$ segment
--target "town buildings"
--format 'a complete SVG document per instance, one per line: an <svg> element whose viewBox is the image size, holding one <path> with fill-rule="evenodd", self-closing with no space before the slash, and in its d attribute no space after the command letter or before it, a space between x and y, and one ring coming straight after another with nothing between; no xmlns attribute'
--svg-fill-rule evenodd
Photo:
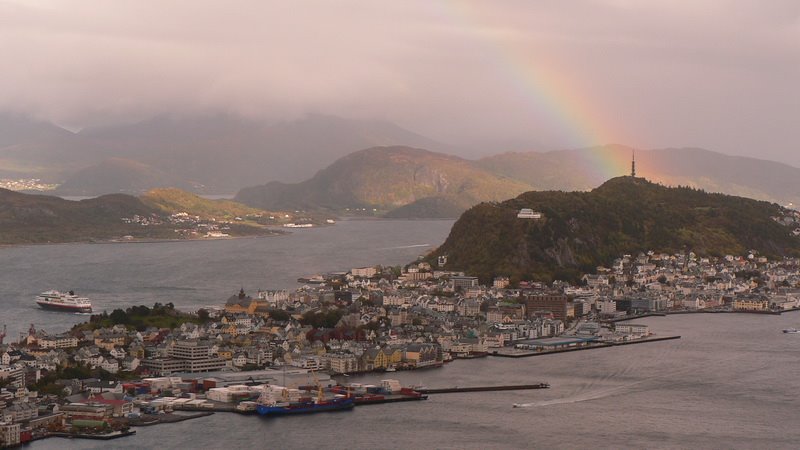
<svg viewBox="0 0 800 450"><path fill-rule="evenodd" d="M691 253L670 255L650 252L637 255L622 255L606 267L601 267L572 284L562 281L546 284L535 279L513 283L505 276L496 277L490 286L481 285L477 278L443 270L425 261L410 264L400 272L372 267L322 277L324 284L292 290L261 291L250 297L243 288L201 317L174 314L185 321L175 328L134 327L121 323L111 326L93 326L54 335L34 330L17 342L0 345L0 442L9 446L23 439L26 432L76 420L106 420L128 414L134 396L207 394L221 402L239 398L249 389L211 390L257 382L292 386L309 385L317 379L330 380L324 373L343 374L380 370L410 370L437 367L454 358L470 358L491 355L502 348L519 346L540 351L563 347L589 345L599 340L620 341L645 338L653 334L645 324L612 321L645 313L716 311L751 313L775 313L800 307L800 259L770 260L756 254L705 259ZM49 376L66 367L103 374L105 378L136 378L136 382L106 382L90 378L51 382ZM37 393L36 388L46 388L49 394Z"/></svg>

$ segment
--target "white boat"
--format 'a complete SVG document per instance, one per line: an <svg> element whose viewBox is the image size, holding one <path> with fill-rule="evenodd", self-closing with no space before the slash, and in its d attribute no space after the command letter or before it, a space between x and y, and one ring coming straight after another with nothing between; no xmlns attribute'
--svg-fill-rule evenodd
<svg viewBox="0 0 800 450"><path fill-rule="evenodd" d="M62 293L55 290L49 290L36 297L36 303L44 309L71 312L92 313L92 306L89 298L76 296L73 290L66 293Z"/></svg>
<svg viewBox="0 0 800 450"><path fill-rule="evenodd" d="M800 330L799 330L795 328L788 328L783 330L783 333L793 334L800 333Z"/></svg>

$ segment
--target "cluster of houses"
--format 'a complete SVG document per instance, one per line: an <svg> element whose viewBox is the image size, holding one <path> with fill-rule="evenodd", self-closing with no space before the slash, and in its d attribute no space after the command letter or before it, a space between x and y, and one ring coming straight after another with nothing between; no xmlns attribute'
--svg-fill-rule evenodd
<svg viewBox="0 0 800 450"><path fill-rule="evenodd" d="M145 215L135 215L131 217L126 217L121 219L123 223L140 225L144 227L157 226L174 226L174 231L176 235L184 238L196 238L200 237L213 238L228 237L231 226L229 221L218 221L214 218L206 219L196 215L191 215L185 212L180 212L163 217L157 214ZM242 218L237 217L235 220L242 221Z"/></svg>
<svg viewBox="0 0 800 450"><path fill-rule="evenodd" d="M51 334L31 328L21 341L0 345L0 440L12 435L23 440L26 432L68 423L71 417L110 417L127 414L137 391L124 390L121 383L95 380L59 380L61 392L56 396L39 396L34 389L44 375L65 367L81 365L119 379L170 377L185 380L188 374L252 373L272 367L287 367L301 371L326 371L331 374L435 368L455 358L473 358L522 343L532 348L553 337L569 334L578 339L623 339L650 334L648 329L628 324L611 327L605 322L639 313L702 310L770 312L797 308L800 301L800 261L791 258L772 262L754 252L738 257L704 258L691 254L669 255L650 252L618 258L610 267L599 267L596 274L585 275L580 284L515 282L499 276L489 285L481 285L477 278L433 268L428 262L417 262L398 271L379 267L356 268L348 272L325 275L321 285L293 290L258 291L251 297L243 289L208 314L208 321L187 321L175 329L155 328L137 330L121 325L93 330ZM320 315L330 322L314 327L309 319ZM1 445L13 445L14 439L0 441Z"/></svg>
<svg viewBox="0 0 800 450"><path fill-rule="evenodd" d="M40 179L35 178L25 179L16 179L2 178L0 181L0 188L15 191L50 191L56 189L58 185L44 182Z"/></svg>
<svg viewBox="0 0 800 450"><path fill-rule="evenodd" d="M596 311L603 316L623 316L633 313L642 313L664 311L704 311L779 312L800 307L800 260L792 258L772 261L754 251L744 256L727 256L719 258L698 257L692 253L675 255L649 253L617 259L610 268L599 267L596 274L583 276L583 286L565 288L564 292L575 298L586 300L593 304Z"/></svg>

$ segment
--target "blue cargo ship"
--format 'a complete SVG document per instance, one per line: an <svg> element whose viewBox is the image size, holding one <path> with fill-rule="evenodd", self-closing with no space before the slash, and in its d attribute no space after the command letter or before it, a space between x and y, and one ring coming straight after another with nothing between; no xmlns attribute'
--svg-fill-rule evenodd
<svg viewBox="0 0 800 450"><path fill-rule="evenodd" d="M353 398L336 398L328 400L301 402L293 402L277 403L273 405L263 404L258 404L256 408L257 412L261 415L270 416L324 412L344 410L353 408L355 404Z"/></svg>

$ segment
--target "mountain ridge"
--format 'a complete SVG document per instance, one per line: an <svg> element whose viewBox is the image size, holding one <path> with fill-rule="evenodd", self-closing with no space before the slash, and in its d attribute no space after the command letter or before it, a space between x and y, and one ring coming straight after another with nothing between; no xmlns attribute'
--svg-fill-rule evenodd
<svg viewBox="0 0 800 450"><path fill-rule="evenodd" d="M492 174L474 166L473 162L454 156L406 146L374 147L349 154L319 172L313 177L301 183L289 184L275 182L243 189L235 196L236 200L249 205L266 209L317 209L340 210L367 208L388 211L409 205L421 200L438 197L461 210L481 201L497 201L525 191L529 186L514 180ZM441 217L432 210L430 217Z"/></svg>
<svg viewBox="0 0 800 450"><path fill-rule="evenodd" d="M140 194L152 188L175 186L198 193L219 194L233 193L242 188L271 182L299 183L352 152L380 145L401 145L448 153L459 153L457 149L385 121L344 119L340 117L310 114L295 120L272 122L260 121L230 114L213 114L186 116L164 114L134 123L91 128L75 133L44 121L0 113L0 178L40 178L46 183L63 183L56 193L63 195L98 195L116 192ZM667 185L682 185L788 204L800 204L800 169L786 164L742 156L733 156L696 148L674 148L649 150L636 149L638 174ZM507 152L471 161L474 166L540 190L588 190L598 186L612 173L601 169L613 160L620 174L626 173L632 148L619 145L605 145L591 148L542 152ZM116 159L140 165L129 173L121 173L120 163L111 166L120 176L109 176L103 166ZM429 210L431 205L428 201L417 210Z"/></svg>
<svg viewBox="0 0 800 450"><path fill-rule="evenodd" d="M733 156L698 148L672 148L645 150L619 145L610 145L590 148L544 152L508 152L478 159L477 164L486 169L527 183L540 190L590 190L604 182L601 172L592 168L585 170L586 161L630 161L633 151L636 155L637 174L653 181L673 186L689 186L715 192L719 192L786 204L791 203L800 204L800 169L783 163L744 156ZM628 173L627 165L621 170Z"/></svg>
<svg viewBox="0 0 800 450"><path fill-rule="evenodd" d="M177 186L191 186L195 192L219 194L236 192L240 188L273 180L296 182L306 179L338 158L359 149L380 145L410 145L444 150L445 145L386 121L349 119L312 113L295 120L275 122L258 121L228 114L217 115L179 116L163 115L129 124L89 128L73 133L48 124L61 132L55 137L44 139L46 126L32 119L0 119L0 142L9 141L0 147L0 162L8 176L42 178L51 182L92 185L93 181L76 179L78 172L110 158L119 158L144 164L169 175ZM96 195L118 191L141 193L158 185L139 189L134 182L131 187L113 186L86 191L84 195ZM12 131L21 127L40 127L42 138Z"/></svg>

